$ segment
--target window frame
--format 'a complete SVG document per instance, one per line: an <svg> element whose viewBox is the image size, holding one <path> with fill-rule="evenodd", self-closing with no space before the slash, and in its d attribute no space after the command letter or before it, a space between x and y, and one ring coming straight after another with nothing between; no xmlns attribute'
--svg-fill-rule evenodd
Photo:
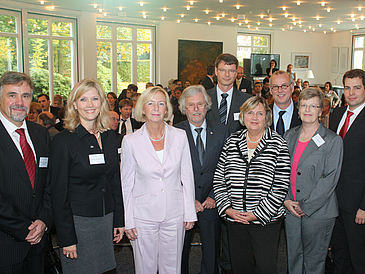
<svg viewBox="0 0 365 274"><path fill-rule="evenodd" d="M237 59L238 57L238 48L242 47L251 49L251 53L255 53L252 51L257 48L267 48L268 50L267 54L271 54L271 48L272 38L272 34L268 33L256 33L240 31L240 32L237 33L237 39L239 35L240 36L251 36L251 41L252 41L250 46L240 45L237 40L236 42L237 44ZM267 47L261 46L255 46L254 43L254 38L255 36L262 37L267 37L268 39L268 43ZM250 59L250 57L248 58L244 58L246 59ZM239 60L239 62L242 62L242 60Z"/></svg>

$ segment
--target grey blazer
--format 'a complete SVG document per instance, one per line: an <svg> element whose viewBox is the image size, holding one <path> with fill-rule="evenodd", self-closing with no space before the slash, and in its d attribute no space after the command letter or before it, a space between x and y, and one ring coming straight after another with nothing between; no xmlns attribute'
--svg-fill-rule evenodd
<svg viewBox="0 0 365 274"><path fill-rule="evenodd" d="M313 136L319 135L324 140L323 144L319 146L311 139L303 153L298 164L296 180L296 200L299 201L299 205L304 213L314 219L325 219L338 216L338 205L335 190L341 170L343 153L343 143L342 138L321 124L317 131ZM294 155L302 127L301 125L287 131L284 136L287 141L291 158L291 165L293 162ZM294 200L291 186L285 200Z"/></svg>

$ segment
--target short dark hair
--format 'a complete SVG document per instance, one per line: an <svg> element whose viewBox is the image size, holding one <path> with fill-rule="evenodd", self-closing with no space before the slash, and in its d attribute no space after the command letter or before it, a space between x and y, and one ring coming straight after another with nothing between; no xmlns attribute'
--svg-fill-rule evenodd
<svg viewBox="0 0 365 274"><path fill-rule="evenodd" d="M342 81L344 86L346 78L358 78L362 79L363 86L365 87L365 71L361 69L354 69L346 72L343 76L343 80Z"/></svg>
<svg viewBox="0 0 365 274"><path fill-rule="evenodd" d="M213 75L215 72L215 66L213 65L208 65L207 70L207 74L209 75Z"/></svg>
<svg viewBox="0 0 365 274"><path fill-rule="evenodd" d="M255 82L254 85L255 87L258 83L262 88L262 83L260 82Z"/></svg>
<svg viewBox="0 0 365 274"><path fill-rule="evenodd" d="M273 59L269 61L271 62L269 63L274 62L275 64L275 68L277 65L277 61L274 59Z"/></svg>
<svg viewBox="0 0 365 274"><path fill-rule="evenodd" d="M131 91L137 92L138 90L138 86L134 84L129 84L127 88L129 90L133 90Z"/></svg>
<svg viewBox="0 0 365 274"><path fill-rule="evenodd" d="M123 99L119 102L118 107L120 108L124 108L122 107L128 106L133 107L133 104L131 100L127 99Z"/></svg>
<svg viewBox="0 0 365 274"><path fill-rule="evenodd" d="M224 62L225 65L233 65L233 63L236 67L237 70L238 65L238 61L236 57L234 55L226 53L222 54L220 54L216 59L215 63L215 67L218 68L218 65L222 62Z"/></svg>
<svg viewBox="0 0 365 274"><path fill-rule="evenodd" d="M268 83L269 83L270 79L269 81L269 78L264 78L263 83L263 84Z"/></svg>
<svg viewBox="0 0 365 274"><path fill-rule="evenodd" d="M183 82L179 79L175 79L173 82L173 84L175 84L176 86L177 82L181 82L181 83Z"/></svg>
<svg viewBox="0 0 365 274"><path fill-rule="evenodd" d="M22 85L24 81L25 82L28 84L31 90L31 91L33 95L33 84L31 79L29 75L19 72L12 71L8 71L4 73L0 79L0 97L2 94L3 86L6 85Z"/></svg>
<svg viewBox="0 0 365 274"><path fill-rule="evenodd" d="M178 91L177 90L181 92L182 93L183 92L183 88L181 87L176 87L174 91Z"/></svg>
<svg viewBox="0 0 365 274"><path fill-rule="evenodd" d="M55 120L53 115L51 119L47 114L48 113L40 113L37 119L42 120L44 126L54 126L55 124Z"/></svg>
<svg viewBox="0 0 365 274"><path fill-rule="evenodd" d="M45 96L47 100L50 100L49 96L47 94L41 93L43 94L39 94L37 97L37 99L38 99L43 96Z"/></svg>

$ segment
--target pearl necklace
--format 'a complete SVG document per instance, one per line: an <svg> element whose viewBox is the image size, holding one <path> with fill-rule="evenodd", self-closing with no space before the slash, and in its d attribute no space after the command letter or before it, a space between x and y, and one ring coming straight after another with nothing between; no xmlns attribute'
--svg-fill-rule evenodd
<svg viewBox="0 0 365 274"><path fill-rule="evenodd" d="M248 132L246 134L246 138L247 138L249 142L254 144L259 142L260 141L262 137L261 136L259 140L258 138L258 140L254 142L250 140Z"/></svg>
<svg viewBox="0 0 365 274"><path fill-rule="evenodd" d="M165 130L161 138L157 140L152 138L149 134L149 138L153 141L158 142L162 140L165 136Z"/></svg>

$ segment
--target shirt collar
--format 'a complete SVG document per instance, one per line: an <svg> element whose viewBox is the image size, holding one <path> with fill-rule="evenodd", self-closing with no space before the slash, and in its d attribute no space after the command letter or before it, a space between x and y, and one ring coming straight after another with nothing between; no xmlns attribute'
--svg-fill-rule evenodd
<svg viewBox="0 0 365 274"><path fill-rule="evenodd" d="M294 107L293 101L291 99L291 102L289 106L285 109L284 110L279 108L276 104L275 102L273 105L273 109L274 117L277 117L278 116L280 111L286 111L284 115L288 113L291 115L293 113Z"/></svg>
<svg viewBox="0 0 365 274"><path fill-rule="evenodd" d="M207 125L206 118L203 123L200 127L201 129L202 128L206 130L207 128ZM192 132L195 132L193 131L197 128L199 128L199 127L198 127L197 127L189 122L190 127Z"/></svg>
<svg viewBox="0 0 365 274"><path fill-rule="evenodd" d="M359 106L354 110L350 110L348 105L346 111L346 112L349 111L353 112L355 114L356 118L358 114L362 111L365 106L365 101L363 104Z"/></svg>
<svg viewBox="0 0 365 274"><path fill-rule="evenodd" d="M217 84L216 88L217 86L217 93L219 98L221 99L221 94L225 93L224 92L221 90L220 89ZM230 90L227 91L229 92L226 92L226 94L230 95L228 97L232 98L233 90L233 85Z"/></svg>
<svg viewBox="0 0 365 274"><path fill-rule="evenodd" d="M10 134L16 131L14 130L18 130L16 129L22 128L27 131L27 126L25 121L23 121L22 125L19 127L18 127L7 119L2 113L0 110L0 119L8 133Z"/></svg>

